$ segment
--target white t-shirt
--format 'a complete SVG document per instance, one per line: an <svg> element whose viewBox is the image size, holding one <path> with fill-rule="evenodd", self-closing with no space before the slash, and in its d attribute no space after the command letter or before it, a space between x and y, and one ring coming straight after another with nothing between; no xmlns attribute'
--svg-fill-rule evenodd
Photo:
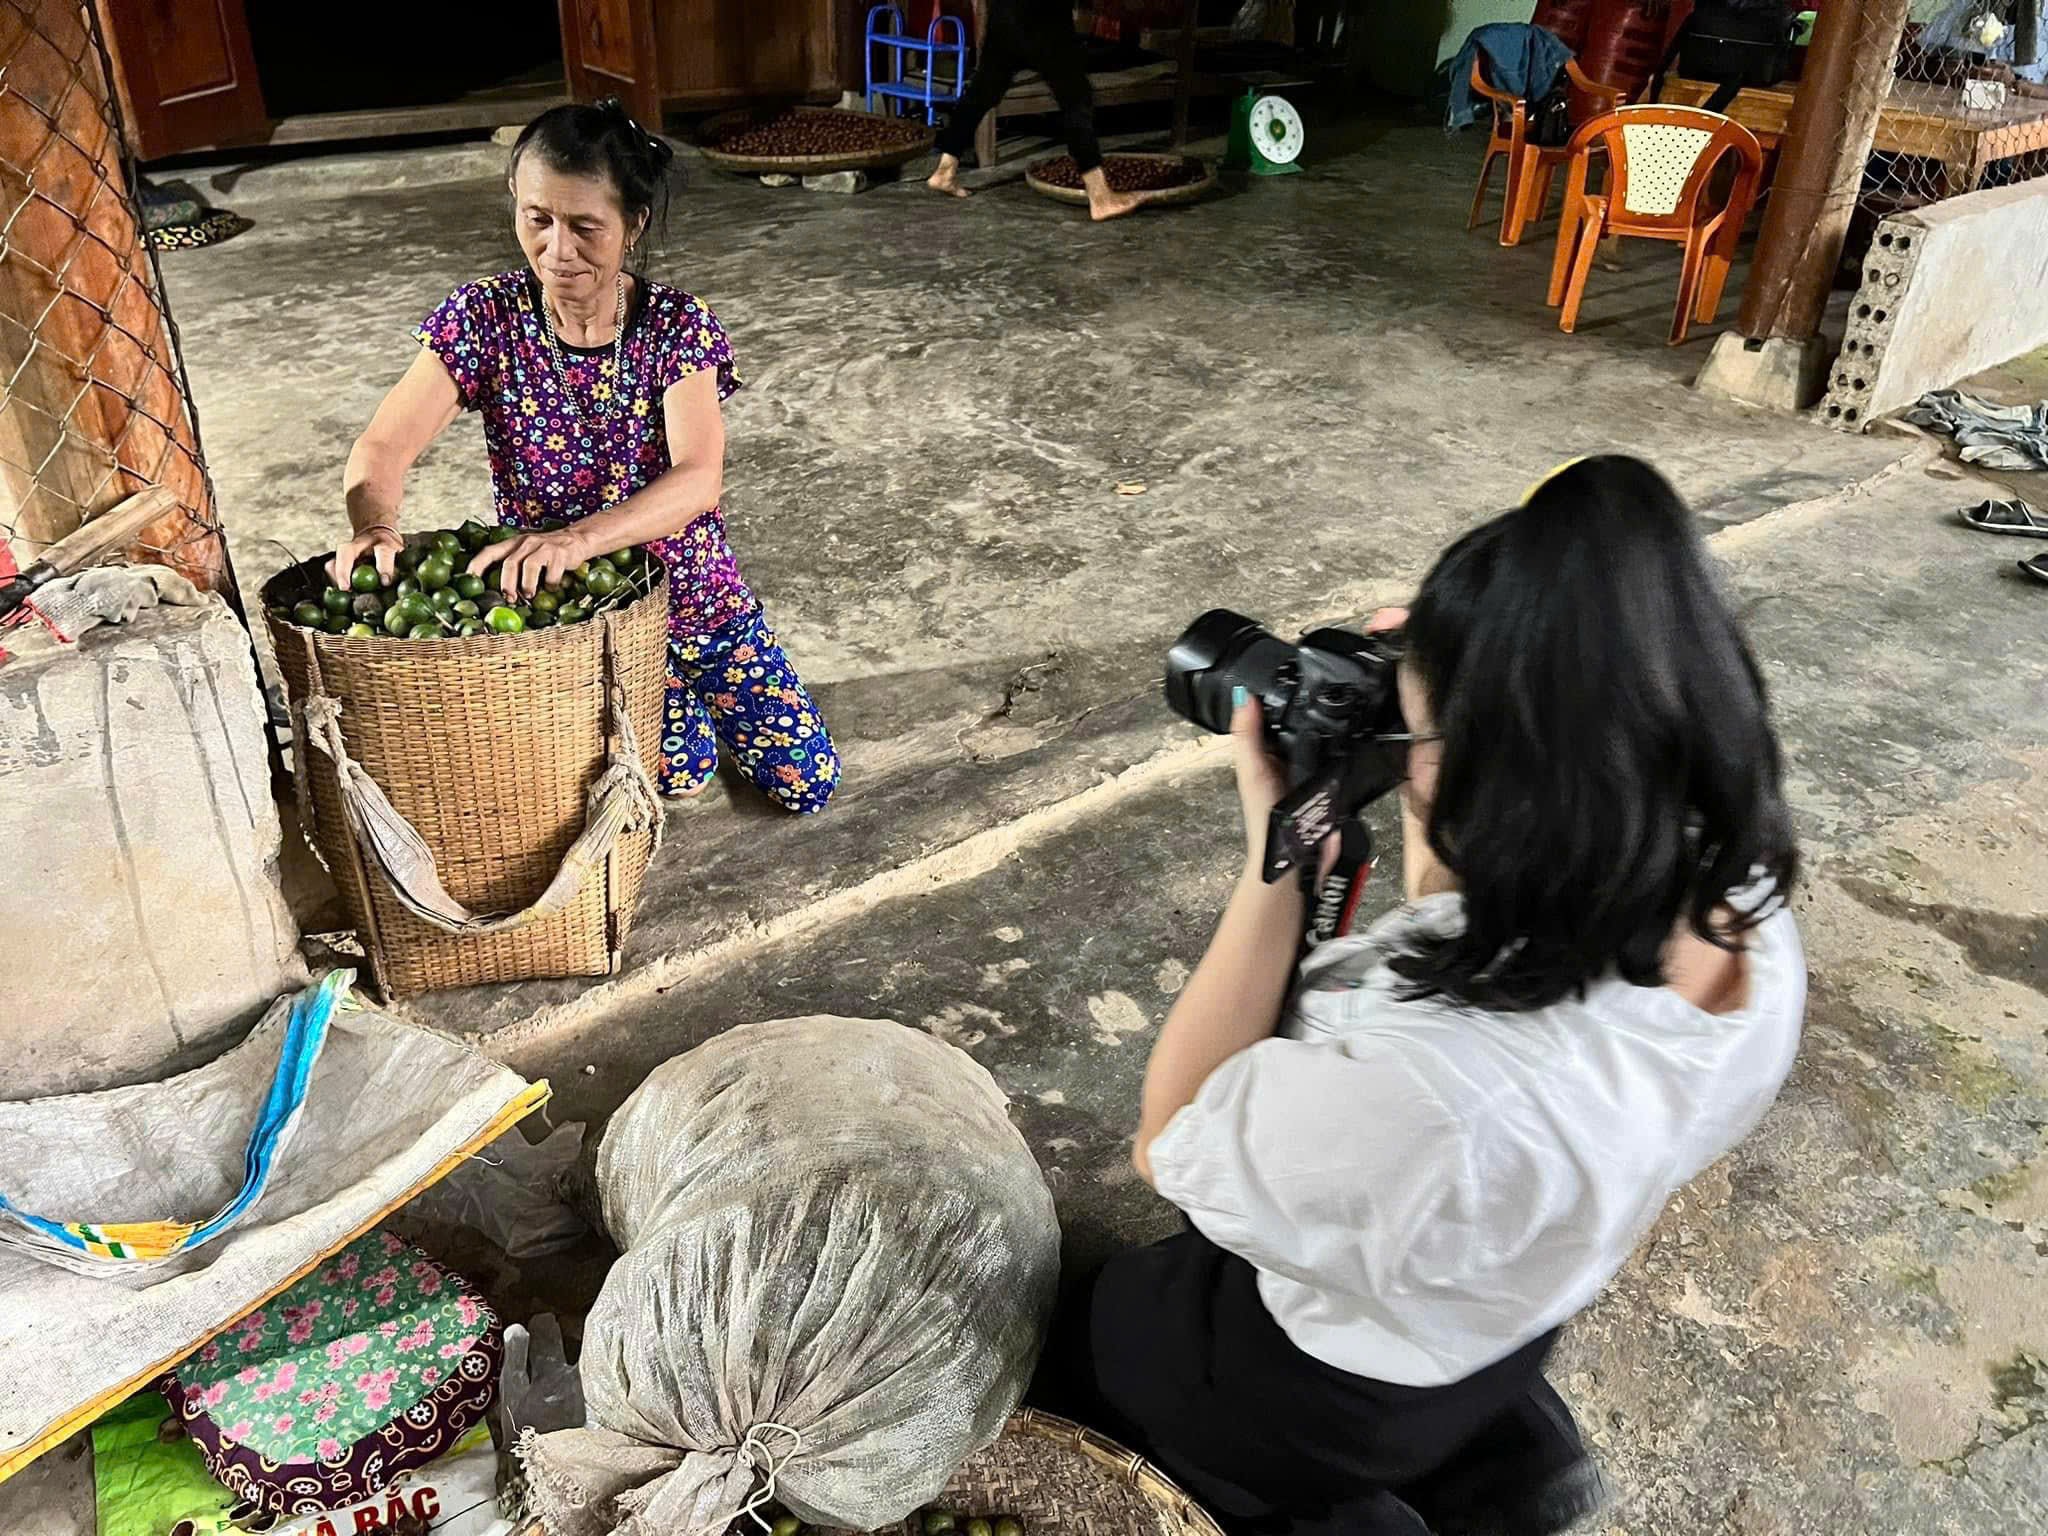
<svg viewBox="0 0 2048 1536"><path fill-rule="evenodd" d="M1264 1305L1304 1352L1352 1374L1415 1387L1452 1383L1516 1350L1585 1307L1624 1262L1672 1194L1741 1140L1759 1120L1793 1065L1807 989L1803 950L1790 912L1779 910L1747 935L1748 994L1740 1011L1709 1015L1670 991L1611 979L1543 1010L1490 1014L1440 999L1402 1001L1400 979L1383 962L1415 924L1442 933L1463 925L1463 899L1453 893L1398 910L1364 935L1322 944L1306 961L1280 1033L1224 1062L1149 1147L1156 1186L1212 1241L1256 1266Z"/></svg>

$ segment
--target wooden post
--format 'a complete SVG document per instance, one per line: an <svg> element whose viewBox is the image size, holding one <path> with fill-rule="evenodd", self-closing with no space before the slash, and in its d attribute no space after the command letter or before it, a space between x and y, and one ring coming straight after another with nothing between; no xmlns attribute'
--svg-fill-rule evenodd
<svg viewBox="0 0 2048 1536"><path fill-rule="evenodd" d="M993 168L997 164L998 127L1000 111L1000 101L991 106L977 127L975 141L977 168L985 170ZM987 0L973 0L974 36L974 64L978 68L981 61L981 52L987 33Z"/></svg>
<svg viewBox="0 0 2048 1536"><path fill-rule="evenodd" d="M179 507L143 532L137 552L181 571L203 588L233 592L233 583L185 398L170 330L129 195L114 107L86 7L57 0L0 0L0 61L0 205L9 221L0 281L0 530L18 535L16 556L25 558L146 485L162 485L178 497Z"/></svg>
<svg viewBox="0 0 2048 1536"><path fill-rule="evenodd" d="M1200 0L1187 0L1181 30L1176 49L1176 73L1173 119L1172 148L1184 148L1189 136L1191 103L1195 76Z"/></svg>
<svg viewBox="0 0 2048 1536"><path fill-rule="evenodd" d="M1817 332L1840 260L1908 12L1908 0L1833 0L1821 10L1791 113L1779 168L1773 185L1736 328L1746 338L1805 341Z"/></svg>

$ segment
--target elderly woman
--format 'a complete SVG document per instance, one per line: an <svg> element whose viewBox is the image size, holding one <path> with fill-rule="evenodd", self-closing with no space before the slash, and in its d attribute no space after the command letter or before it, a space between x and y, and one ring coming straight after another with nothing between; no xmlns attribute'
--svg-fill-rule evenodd
<svg viewBox="0 0 2048 1536"><path fill-rule="evenodd" d="M710 783L720 746L774 802L795 813L821 810L836 786L841 766L817 706L794 672L738 567L720 508L725 438L719 406L740 384L725 330L698 298L624 269L653 220L672 151L640 128L616 101L548 110L522 132L510 160L514 226L527 266L459 287L417 329L422 351L381 404L348 459L344 494L352 532L333 557L337 585L365 557L389 580L403 543L398 522L406 471L465 408L483 414L498 522L520 533L478 553L469 570L495 578L509 596L530 596L588 559L639 544L661 557L670 577L670 658L659 784L664 794L690 796Z"/></svg>

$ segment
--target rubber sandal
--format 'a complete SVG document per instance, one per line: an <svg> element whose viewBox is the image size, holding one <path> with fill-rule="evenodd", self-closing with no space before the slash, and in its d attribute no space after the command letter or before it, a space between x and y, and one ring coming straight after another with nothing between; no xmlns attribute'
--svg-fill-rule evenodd
<svg viewBox="0 0 2048 1536"><path fill-rule="evenodd" d="M1992 534L2048 539L2048 515L2023 500L2009 499L1986 501L1960 511L1957 516L1969 527Z"/></svg>
<svg viewBox="0 0 2048 1536"><path fill-rule="evenodd" d="M2017 562L2020 573L2048 585L2048 554Z"/></svg>

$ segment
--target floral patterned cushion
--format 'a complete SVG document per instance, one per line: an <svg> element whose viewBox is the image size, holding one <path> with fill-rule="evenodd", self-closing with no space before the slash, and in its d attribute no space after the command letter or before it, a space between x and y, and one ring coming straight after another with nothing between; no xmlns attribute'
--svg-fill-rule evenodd
<svg viewBox="0 0 2048 1536"><path fill-rule="evenodd" d="M165 1378L164 1389L218 1479L262 1509L305 1514L356 1499L446 1451L487 1411L495 1395L502 1354L502 1334L495 1314L459 1277L389 1233L372 1231L263 1307L243 1318Z"/></svg>

